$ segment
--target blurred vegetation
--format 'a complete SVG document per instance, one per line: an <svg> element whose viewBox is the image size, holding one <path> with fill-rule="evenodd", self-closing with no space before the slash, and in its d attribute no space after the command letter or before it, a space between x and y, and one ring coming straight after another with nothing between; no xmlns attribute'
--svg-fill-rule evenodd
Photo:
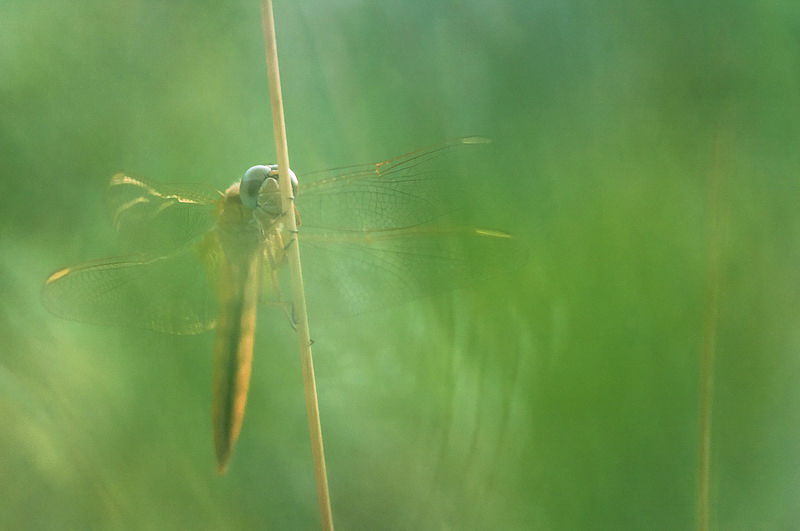
<svg viewBox="0 0 800 531"><path fill-rule="evenodd" d="M800 130L800 8L794 2L533 2L278 2L276 15L290 148L296 172L375 161L446 139L475 133L493 138L492 172L454 192L453 202L479 224L512 231L531 251L527 264L488 284L341 321L312 323L335 522L343 529L689 529L695 521L699 373L708 281L710 176L720 176L720 287L712 444L712 526L720 530L800 528L798 444L800 440L800 223L798 166ZM37 295L46 276L59 267L119 252L102 204L109 175L122 170L164 182L197 182L223 189L252 164L274 160L258 2L45 2L35 0L0 4L0 419L0 527L6 529L192 529L316 528L317 517L300 375L293 334L281 312L269 307L261 313L249 413L228 475L215 477L210 435L210 335L179 337L60 321L44 312Z"/></svg>

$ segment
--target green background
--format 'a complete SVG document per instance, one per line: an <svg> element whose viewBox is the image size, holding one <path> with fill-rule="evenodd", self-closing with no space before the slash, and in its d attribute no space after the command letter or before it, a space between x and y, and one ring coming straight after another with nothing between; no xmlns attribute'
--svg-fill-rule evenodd
<svg viewBox="0 0 800 531"><path fill-rule="evenodd" d="M275 12L292 164L298 172L384 159L446 139L478 133L494 139L486 182L453 190L453 202L483 224L509 230L529 249L529 261L484 285L341 321L311 323L335 522L342 529L690 529L695 521L700 372L704 333L716 332L711 517L715 529L794 529L800 527L800 190L800 4L793 1L609 1L378 2L342 1L279 2ZM120 169L163 182L199 182L223 189L253 163L274 161L258 2L47 1L3 1L0 10L0 529L311 529L319 525L295 337L281 312L266 308L260 317L251 397L243 431L227 476L215 476L210 431L210 363L213 334L179 337L60 321L41 308L38 293L47 274L65 265L115 254L114 232L104 213L103 192L109 176ZM717 305L707 294L717 285Z"/></svg>

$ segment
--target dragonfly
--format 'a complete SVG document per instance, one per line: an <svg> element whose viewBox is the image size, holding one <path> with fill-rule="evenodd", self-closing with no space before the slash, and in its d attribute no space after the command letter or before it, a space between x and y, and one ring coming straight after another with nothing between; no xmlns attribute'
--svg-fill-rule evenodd
<svg viewBox="0 0 800 531"><path fill-rule="evenodd" d="M43 306L60 318L100 325L131 327L181 335L215 330L212 382L212 430L218 472L225 472L242 426L250 380L258 301L281 303L281 272L286 250L296 236L285 229L286 216L293 215L298 222L305 280L313 315L316 300L321 314L353 315L415 298L478 283L524 261L524 249L508 232L447 222L454 210L451 195L456 187L463 187L463 154L489 141L480 137L463 137L379 162L308 174L302 185L290 171L294 200L291 213L282 211L277 165L258 165L247 170L242 178L222 192L195 185L160 185L119 172L111 178L106 199L114 226L132 254L61 268L48 278L42 290Z"/></svg>

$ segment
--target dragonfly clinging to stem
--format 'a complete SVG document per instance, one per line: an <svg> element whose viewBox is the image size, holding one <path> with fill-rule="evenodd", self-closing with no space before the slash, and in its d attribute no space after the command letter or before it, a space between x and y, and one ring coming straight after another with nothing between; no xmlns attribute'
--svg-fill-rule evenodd
<svg viewBox="0 0 800 531"><path fill-rule="evenodd" d="M279 272L286 246L293 237L285 232L276 166L255 166L223 193L196 186L159 185L121 173L112 177L107 198L115 227L136 254L90 262L62 269L49 276L41 295L46 308L59 317L95 324L144 328L172 334L194 334L215 328L212 404L212 429L219 472L225 470L241 428L250 378L256 323L256 306L267 287L279 293ZM297 199L293 214L301 223L303 267L312 301L322 300L337 313L355 314L397 302L471 284L515 266L525 259L523 248L508 234L498 230L446 224L452 209L447 194L462 168L458 164L464 149L489 141L479 137L466 137L380 162L311 174L312 181L299 185L291 172Z"/></svg>

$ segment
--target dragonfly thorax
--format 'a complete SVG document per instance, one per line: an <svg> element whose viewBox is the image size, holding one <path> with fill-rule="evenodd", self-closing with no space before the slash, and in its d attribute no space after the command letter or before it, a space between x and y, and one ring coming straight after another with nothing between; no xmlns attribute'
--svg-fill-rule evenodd
<svg viewBox="0 0 800 531"><path fill-rule="evenodd" d="M216 230L220 243L227 253L238 254L249 254L262 245L266 233L272 228L275 220L257 215L258 211L244 206L240 194L240 183L236 182L227 189L221 202L216 221Z"/></svg>

